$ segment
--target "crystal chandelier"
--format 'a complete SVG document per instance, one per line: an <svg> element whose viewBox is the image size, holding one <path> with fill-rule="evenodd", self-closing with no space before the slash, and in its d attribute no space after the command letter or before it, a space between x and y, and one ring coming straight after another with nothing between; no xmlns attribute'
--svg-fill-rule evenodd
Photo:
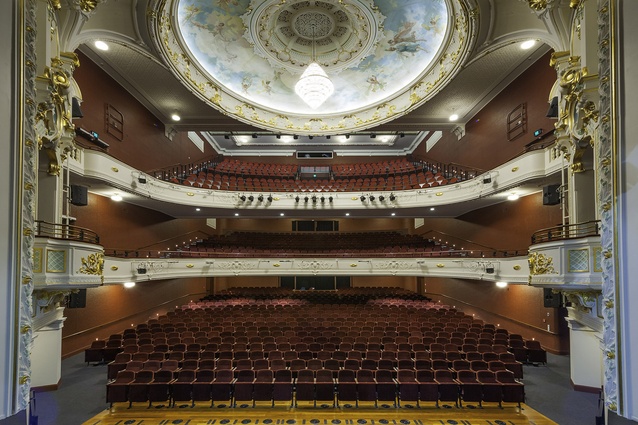
<svg viewBox="0 0 638 425"><path fill-rule="evenodd" d="M318 63L315 58L315 43L314 36L315 24L313 24L312 55L311 62L301 76L299 80L295 85L295 92L311 109L317 109L327 98L331 96L334 91L334 85L326 73Z"/></svg>

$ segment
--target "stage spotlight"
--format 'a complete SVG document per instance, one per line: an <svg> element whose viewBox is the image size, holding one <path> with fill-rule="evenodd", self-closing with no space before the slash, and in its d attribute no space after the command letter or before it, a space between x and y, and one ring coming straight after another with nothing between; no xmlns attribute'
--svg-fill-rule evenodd
<svg viewBox="0 0 638 425"><path fill-rule="evenodd" d="M333 198L331 195L328 199L331 204L333 202Z"/></svg>
<svg viewBox="0 0 638 425"><path fill-rule="evenodd" d="M304 197L304 202L307 203L309 201L309 197L307 196Z"/></svg>
<svg viewBox="0 0 638 425"><path fill-rule="evenodd" d="M326 137L327 140L330 140L331 138L330 134L329 136L328 134Z"/></svg>
<svg viewBox="0 0 638 425"><path fill-rule="evenodd" d="M382 202L386 199L385 198L382 194L380 197L379 195L379 201Z"/></svg>
<svg viewBox="0 0 638 425"><path fill-rule="evenodd" d="M311 135L308 136L309 140L313 140L313 136Z"/></svg>
<svg viewBox="0 0 638 425"><path fill-rule="evenodd" d="M246 200L246 196L244 195L242 195L238 198L243 202L247 201Z"/></svg>
<svg viewBox="0 0 638 425"><path fill-rule="evenodd" d="M273 200L273 198L270 194L267 198L268 203L269 202L272 202Z"/></svg>
<svg viewBox="0 0 638 425"><path fill-rule="evenodd" d="M345 136L347 140L348 139L350 138L350 134L346 134Z"/></svg>
<svg viewBox="0 0 638 425"><path fill-rule="evenodd" d="M224 137L224 139L228 139L226 140L230 139L230 135L229 134L225 134Z"/></svg>
<svg viewBox="0 0 638 425"><path fill-rule="evenodd" d="M323 196L322 195L320 199L321 203L325 203L325 197Z"/></svg>
<svg viewBox="0 0 638 425"><path fill-rule="evenodd" d="M252 138L256 139L258 137L256 133L253 133L252 136Z"/></svg>
<svg viewBox="0 0 638 425"><path fill-rule="evenodd" d="M297 135L293 135L293 139L296 140L300 137Z"/></svg>
<svg viewBox="0 0 638 425"><path fill-rule="evenodd" d="M364 202L366 199L367 198L363 195L361 195L360 198L361 202Z"/></svg>
<svg viewBox="0 0 638 425"><path fill-rule="evenodd" d="M405 137L405 133L401 132L400 134L399 132L399 136L402 138Z"/></svg>
<svg viewBox="0 0 638 425"><path fill-rule="evenodd" d="M374 139L375 137L376 139L376 134L375 133L371 133L370 136L370 138Z"/></svg>
<svg viewBox="0 0 638 425"><path fill-rule="evenodd" d="M312 198L312 202L315 203L317 202L317 198L316 195L313 195Z"/></svg>
<svg viewBox="0 0 638 425"><path fill-rule="evenodd" d="M300 199L300 197L298 196L295 197L295 202L298 203Z"/></svg>
<svg viewBox="0 0 638 425"><path fill-rule="evenodd" d="M252 195L251 194L248 198L249 201L252 202L254 201L254 196Z"/></svg>
<svg viewBox="0 0 638 425"><path fill-rule="evenodd" d="M371 203L372 202L375 200L375 196L374 195L370 195L369 200L370 198Z"/></svg>
<svg viewBox="0 0 638 425"><path fill-rule="evenodd" d="M392 201L395 201L396 197L394 194L391 194L389 198L391 202Z"/></svg>
<svg viewBox="0 0 638 425"><path fill-rule="evenodd" d="M262 196L264 195L259 195L258 197L258 201L261 202L263 202L264 197Z"/></svg>
<svg viewBox="0 0 638 425"><path fill-rule="evenodd" d="M276 137L277 139L281 139L281 135L279 134L277 134Z"/></svg>

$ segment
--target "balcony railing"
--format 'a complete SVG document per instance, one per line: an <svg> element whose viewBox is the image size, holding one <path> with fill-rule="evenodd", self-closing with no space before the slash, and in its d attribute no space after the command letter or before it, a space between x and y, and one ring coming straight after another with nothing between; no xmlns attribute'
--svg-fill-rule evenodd
<svg viewBox="0 0 638 425"><path fill-rule="evenodd" d="M532 235L531 242L532 245L546 242L581 238L592 236L598 236L600 233L600 220L574 224L562 225L539 230Z"/></svg>
<svg viewBox="0 0 638 425"><path fill-rule="evenodd" d="M99 244L99 237L96 232L88 229L76 226L63 224L56 224L43 221L36 221L36 237L44 237L56 239L61 239L88 243L95 244Z"/></svg>
<svg viewBox="0 0 638 425"><path fill-rule="evenodd" d="M286 258L330 258L334 257L345 258L463 258L504 258L520 256L527 256L527 250L509 251L500 250L480 251L459 250L439 251L408 251L390 252L368 251L356 251L346 252L340 251L330 252L326 251L318 252L301 251L297 252L283 252L275 250L239 250L235 252L221 251L217 252L209 251L160 251L138 250L118 250L108 249L104 251L106 256L121 258L263 258L267 257Z"/></svg>

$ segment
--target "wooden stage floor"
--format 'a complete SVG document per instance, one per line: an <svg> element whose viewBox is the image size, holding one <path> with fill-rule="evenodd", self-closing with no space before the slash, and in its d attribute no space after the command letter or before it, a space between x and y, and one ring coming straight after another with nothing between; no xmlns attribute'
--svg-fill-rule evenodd
<svg viewBox="0 0 638 425"><path fill-rule="evenodd" d="M300 405L296 408L280 405L274 407L259 404L255 407L244 405L232 408L222 404L212 407L208 404L178 404L175 408L159 404L150 408L144 403L136 403L129 410L128 403L116 403L110 410L106 410L84 423L84 425L170 425L174 424L189 425L430 425L434 424L483 425L553 425L557 424L524 404L520 410L516 404L504 404L502 409L495 404L484 403L483 408L473 405L465 405L461 409L448 404L438 408L433 404L407 405L397 408L385 405L376 408L372 405L360 404L358 408L343 404L334 408L330 406L317 407Z"/></svg>

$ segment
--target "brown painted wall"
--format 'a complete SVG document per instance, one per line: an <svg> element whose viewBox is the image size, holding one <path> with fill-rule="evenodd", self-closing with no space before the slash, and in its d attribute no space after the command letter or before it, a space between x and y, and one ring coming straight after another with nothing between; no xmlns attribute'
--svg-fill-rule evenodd
<svg viewBox="0 0 638 425"><path fill-rule="evenodd" d="M556 78L556 72L549 64L549 52L531 66L511 84L500 93L467 123L465 136L459 140L451 132L445 132L443 138L426 154L424 142L415 152L415 156L424 157L434 161L460 164L465 166L488 170L507 161L522 152L525 145L534 140L533 134L534 130L541 128L547 133L553 130L555 121L545 116L549 107L548 96ZM509 113L522 102L527 104L527 133L512 141L507 141L507 118Z"/></svg>
<svg viewBox="0 0 638 425"><path fill-rule="evenodd" d="M488 323L499 324L512 333L518 333L527 339L536 338L548 350L557 353L567 353L569 349L567 337L568 333L562 312L557 309L543 307L543 289L531 287L526 285L510 285L506 288L499 288L492 282L475 281L455 279L431 278L425 278L425 295L430 297L434 300L453 306Z"/></svg>
<svg viewBox="0 0 638 425"><path fill-rule="evenodd" d="M101 244L108 249L125 249L132 250L144 247L164 250L170 246L184 242L189 238L214 233L214 229L207 226L205 219L176 219L163 213L123 202L115 202L108 198L102 196L89 193L89 205L81 207L74 206L70 214L77 218L75 225L96 231L100 237Z"/></svg>
<svg viewBox="0 0 638 425"><path fill-rule="evenodd" d="M416 277L379 276L354 276L351 280L351 287L397 287L412 291L416 291Z"/></svg>
<svg viewBox="0 0 638 425"><path fill-rule="evenodd" d="M140 170L147 171L172 165L193 163L213 157L216 153L209 144L205 144L204 152L200 151L188 138L186 133L179 133L172 141L165 137L163 123L138 102L134 97L112 79L97 65L80 53L79 55L81 66L73 73L82 93L83 101L81 106L84 117L74 121L75 126L99 133L100 138L110 145L107 151L110 155ZM106 104L113 105L124 117L124 141L119 141L106 132L105 109ZM92 146L82 138L77 139L84 145Z"/></svg>
<svg viewBox="0 0 638 425"><path fill-rule="evenodd" d="M467 249L480 249L478 243L495 249L514 250L526 250L530 243L532 233L540 229L553 226L561 223L562 212L559 206L547 206L542 204L542 192L519 198L517 201L508 201L473 211L457 218L425 218L425 225L415 230L417 234L436 236L455 244L458 248L463 247ZM477 242L474 246L465 241ZM441 233L430 232L431 229Z"/></svg>
<svg viewBox="0 0 638 425"><path fill-rule="evenodd" d="M145 322L192 300L197 300L206 295L206 278L180 279L137 283L134 288L125 288L121 285L107 285L87 290L86 308L77 309L65 309L66 320L64 324L62 344L62 356L67 357L81 351L88 346L93 340L106 338L113 333L120 333L126 328L134 324Z"/></svg>

